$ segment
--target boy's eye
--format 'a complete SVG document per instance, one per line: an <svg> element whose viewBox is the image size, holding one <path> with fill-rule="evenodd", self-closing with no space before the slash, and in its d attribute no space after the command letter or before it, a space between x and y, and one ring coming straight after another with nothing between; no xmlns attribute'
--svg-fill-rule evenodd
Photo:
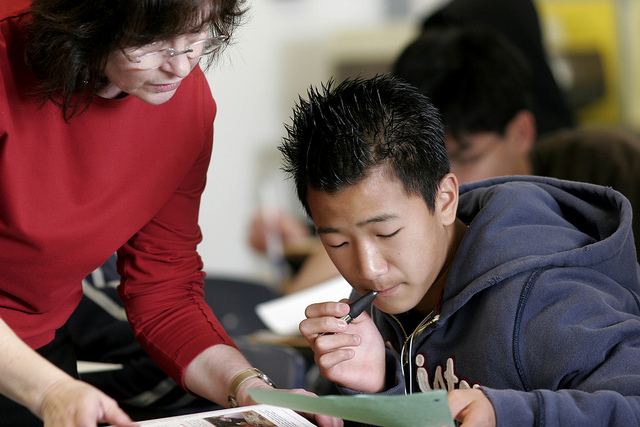
<svg viewBox="0 0 640 427"><path fill-rule="evenodd" d="M339 248L347 244L345 243L347 242L343 242L337 245L334 245L328 244L329 247L334 248Z"/></svg>
<svg viewBox="0 0 640 427"><path fill-rule="evenodd" d="M384 238L388 238L392 237L398 233L401 229L399 229L389 234L383 235L377 235L380 237Z"/></svg>

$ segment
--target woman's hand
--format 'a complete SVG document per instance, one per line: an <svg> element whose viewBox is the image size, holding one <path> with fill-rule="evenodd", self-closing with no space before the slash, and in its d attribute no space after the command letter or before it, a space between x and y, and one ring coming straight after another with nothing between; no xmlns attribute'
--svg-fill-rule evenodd
<svg viewBox="0 0 640 427"><path fill-rule="evenodd" d="M44 358L24 343L2 319L0 319L0 392L6 396L26 407L44 422L45 427L95 427L100 422L113 424L119 427L135 426L127 414L119 408L116 402L105 394L87 383L77 380Z"/></svg>
<svg viewBox="0 0 640 427"><path fill-rule="evenodd" d="M300 331L309 343L314 353L314 359L323 377L342 386L367 393L377 393L383 390L385 386L385 352L383 340L377 328L370 317L366 312L357 317L352 323L348 324L339 318L349 313L349 307L345 300L341 302L330 302L309 305L305 313L307 318L300 323Z"/></svg>
<svg viewBox="0 0 640 427"><path fill-rule="evenodd" d="M45 427L93 427L101 423L108 423L120 427L137 426L130 418L118 405L114 400L96 388L84 382L71 378L58 380L44 391L38 415L43 419Z"/></svg>

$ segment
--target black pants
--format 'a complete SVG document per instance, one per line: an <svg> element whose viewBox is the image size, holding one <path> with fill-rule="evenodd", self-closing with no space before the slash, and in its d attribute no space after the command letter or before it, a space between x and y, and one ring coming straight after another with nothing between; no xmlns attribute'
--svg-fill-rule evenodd
<svg viewBox="0 0 640 427"><path fill-rule="evenodd" d="M56 332L55 338L52 342L37 350L41 355L63 370L78 379L78 377L75 353L72 342L64 326ZM43 427L43 422L29 411L27 408L20 405L0 394L0 427Z"/></svg>

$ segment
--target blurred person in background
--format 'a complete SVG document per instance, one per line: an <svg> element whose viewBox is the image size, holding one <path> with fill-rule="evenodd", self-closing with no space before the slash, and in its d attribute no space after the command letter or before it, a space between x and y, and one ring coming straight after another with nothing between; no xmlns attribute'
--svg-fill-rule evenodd
<svg viewBox="0 0 640 427"><path fill-rule="evenodd" d="M499 33L515 46L527 59L532 70L532 91L531 110L537 119L536 124L537 133L541 136L547 133L575 126L574 114L555 78L548 61L542 35L538 13L532 0L452 0L425 18L422 24L422 31L437 30L450 26L463 27L482 27Z"/></svg>

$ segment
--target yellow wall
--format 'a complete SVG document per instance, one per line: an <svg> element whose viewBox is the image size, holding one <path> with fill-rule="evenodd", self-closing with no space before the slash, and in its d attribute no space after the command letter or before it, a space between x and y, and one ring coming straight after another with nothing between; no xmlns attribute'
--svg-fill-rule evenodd
<svg viewBox="0 0 640 427"><path fill-rule="evenodd" d="M537 0L536 4L539 14L548 49L551 55L569 51L583 52L596 49L603 59L605 87L605 93L602 98L577 110L577 119L582 124L606 124L617 125L623 123L624 117L621 108L623 103L621 95L621 51L619 39L618 8L620 2L600 0Z"/></svg>
<svg viewBox="0 0 640 427"><path fill-rule="evenodd" d="M623 15L625 20L625 32L626 36L622 39L623 52L626 52L625 61L623 62L625 71L623 83L624 114L625 122L635 130L640 130L640 1L636 0L630 0L626 11Z"/></svg>

